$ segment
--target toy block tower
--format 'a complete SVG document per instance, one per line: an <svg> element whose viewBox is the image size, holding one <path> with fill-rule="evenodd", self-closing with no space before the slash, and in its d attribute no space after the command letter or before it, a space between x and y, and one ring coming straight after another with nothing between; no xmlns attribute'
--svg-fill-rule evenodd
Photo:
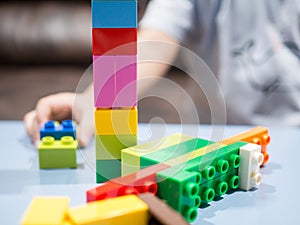
<svg viewBox="0 0 300 225"><path fill-rule="evenodd" d="M106 181L121 175L121 149L136 145L137 141L137 80L137 0L92 0L92 42L93 64L94 91L95 121L96 172L96 179L98 183Z"/></svg>

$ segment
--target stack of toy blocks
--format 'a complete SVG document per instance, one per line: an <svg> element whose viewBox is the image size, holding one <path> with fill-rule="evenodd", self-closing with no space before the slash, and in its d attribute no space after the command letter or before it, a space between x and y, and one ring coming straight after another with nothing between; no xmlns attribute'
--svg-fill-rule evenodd
<svg viewBox="0 0 300 225"><path fill-rule="evenodd" d="M69 120L65 120L60 124L55 121L49 121L43 125L40 129L40 136L41 140L38 146L39 160L39 166L41 169L62 168L77 168L76 159L76 152L78 148L78 143L76 139L76 127L73 121Z"/></svg>
<svg viewBox="0 0 300 225"><path fill-rule="evenodd" d="M136 85L137 71L136 67L137 61L137 0L92 0L92 41L93 63L95 118L95 131L96 161L96 179L98 183L103 182L121 175L121 149L135 145L137 141L137 83Z"/></svg>

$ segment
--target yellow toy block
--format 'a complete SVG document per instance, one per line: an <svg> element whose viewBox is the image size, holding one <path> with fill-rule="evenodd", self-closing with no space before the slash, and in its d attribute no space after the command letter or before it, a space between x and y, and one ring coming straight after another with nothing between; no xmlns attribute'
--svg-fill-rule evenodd
<svg viewBox="0 0 300 225"><path fill-rule="evenodd" d="M134 108L130 109L95 109L95 121L96 135L136 135L137 133L138 116L137 109L135 106Z"/></svg>
<svg viewBox="0 0 300 225"><path fill-rule="evenodd" d="M68 197L35 197L32 201L23 218L21 224L24 225L60 225L71 224L66 221L66 215L68 210L69 202L70 201Z"/></svg>
<svg viewBox="0 0 300 225"><path fill-rule="evenodd" d="M128 148L124 149L121 151L122 171L122 176L135 172L136 172L141 169L140 168L140 157L146 154L154 152L173 145L176 145L182 142L193 139L193 137L188 136L181 134L175 134L161 139L146 143L138 145Z"/></svg>
<svg viewBox="0 0 300 225"><path fill-rule="evenodd" d="M126 195L128 196L123 196L89 203L85 206L70 209L68 213L68 217L70 221L77 225L115 225L126 224L143 225L147 225L149 220L148 207L141 199L134 195Z"/></svg>

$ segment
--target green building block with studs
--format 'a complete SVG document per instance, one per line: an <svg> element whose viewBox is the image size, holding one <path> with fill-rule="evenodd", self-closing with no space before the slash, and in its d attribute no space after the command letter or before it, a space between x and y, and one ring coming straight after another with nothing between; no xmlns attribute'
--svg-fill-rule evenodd
<svg viewBox="0 0 300 225"><path fill-rule="evenodd" d="M197 217L197 209L200 205L200 199L198 195L199 191L199 185L201 181L201 176L198 172L179 171L170 169L157 173L156 181L159 187L157 195L162 199L164 199L167 203L170 206L177 211L182 214L185 219L189 222L193 222Z"/></svg>
<svg viewBox="0 0 300 225"><path fill-rule="evenodd" d="M195 139L188 140L180 143L174 146L170 146L166 148L144 155L141 156L140 163L140 169L147 167L173 159L181 156L188 153L192 154L193 152L194 151L200 148L213 144L214 142L207 140L199 138L195 138Z"/></svg>
<svg viewBox="0 0 300 225"><path fill-rule="evenodd" d="M127 175L131 173L136 172L140 170L140 160L141 156L149 154L166 148L171 146L175 146L180 143L189 140L194 139L194 137L188 136L181 134L175 134L168 136L161 139L133 146L133 147L128 148L124 149L121 151L122 171L122 176Z"/></svg>
<svg viewBox="0 0 300 225"><path fill-rule="evenodd" d="M241 159L239 155L239 151L240 147L244 146L248 143L244 142L237 142L230 145L222 147L219 149L208 153L199 157L193 159L184 164L179 165L176 167L181 169L179 170L185 170L189 171L200 172L202 177L201 183L204 183L222 175L233 169L238 169L241 163Z"/></svg>
<svg viewBox="0 0 300 225"><path fill-rule="evenodd" d="M182 174L196 173L198 178L197 180L198 194L197 202L200 204L205 204L214 199L216 192L219 196L225 194L227 190L224 191L226 184L222 183L219 187L219 179L229 178L225 175L229 173L232 174L237 175L241 160L239 154L239 149L248 143L242 142L237 142L233 144L226 146L193 159L187 162L167 169L162 171L157 174L158 192L160 197L176 210L182 214L186 219L190 221L191 217L194 213L187 213L192 211L191 206L186 203L186 197L184 188L182 188L183 184ZM227 184L227 186L233 187L235 186Z"/></svg>
<svg viewBox="0 0 300 225"><path fill-rule="evenodd" d="M214 179L200 185L199 190L199 196L201 200L201 202L200 206L203 206L212 201L216 198L214 197L220 197L224 195L229 191L227 190L233 190L238 188L239 186L240 179L238 175L238 169L234 169Z"/></svg>
<svg viewBox="0 0 300 225"><path fill-rule="evenodd" d="M78 143L73 137L69 136L65 136L60 139L61 140L56 140L52 137L48 136L44 137L43 137L38 146L39 166L42 169L65 168L75 168L77 167L76 158L76 152L78 148Z"/></svg>

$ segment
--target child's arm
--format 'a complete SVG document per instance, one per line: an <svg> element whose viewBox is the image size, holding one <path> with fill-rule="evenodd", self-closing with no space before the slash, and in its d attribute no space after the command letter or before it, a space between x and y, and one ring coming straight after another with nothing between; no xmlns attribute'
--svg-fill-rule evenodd
<svg viewBox="0 0 300 225"><path fill-rule="evenodd" d="M60 120L72 118L72 112L73 114L73 119L78 123L79 127L77 138L81 146L84 147L89 143L94 133L93 98L93 89L91 84L82 94L68 93L61 93L50 95L40 99L37 104L35 109L27 113L24 117L24 121L27 132L34 142L37 143L39 139L39 127L47 121L50 120ZM142 79L152 77L162 77L168 69L170 65L161 63L149 62L147 63L138 63L138 79ZM157 30L148 28L139 30L139 42L150 41L161 41L176 44L177 42L171 37ZM154 46L147 48L142 47L139 52L139 54L147 54L160 55L164 54L164 59L171 63L175 57L177 52L177 45L173 45L174 47L170 48L166 51L163 50ZM147 79L147 82L139 82L139 93L144 92L154 84L159 79ZM139 46L146 46L142 44Z"/></svg>

